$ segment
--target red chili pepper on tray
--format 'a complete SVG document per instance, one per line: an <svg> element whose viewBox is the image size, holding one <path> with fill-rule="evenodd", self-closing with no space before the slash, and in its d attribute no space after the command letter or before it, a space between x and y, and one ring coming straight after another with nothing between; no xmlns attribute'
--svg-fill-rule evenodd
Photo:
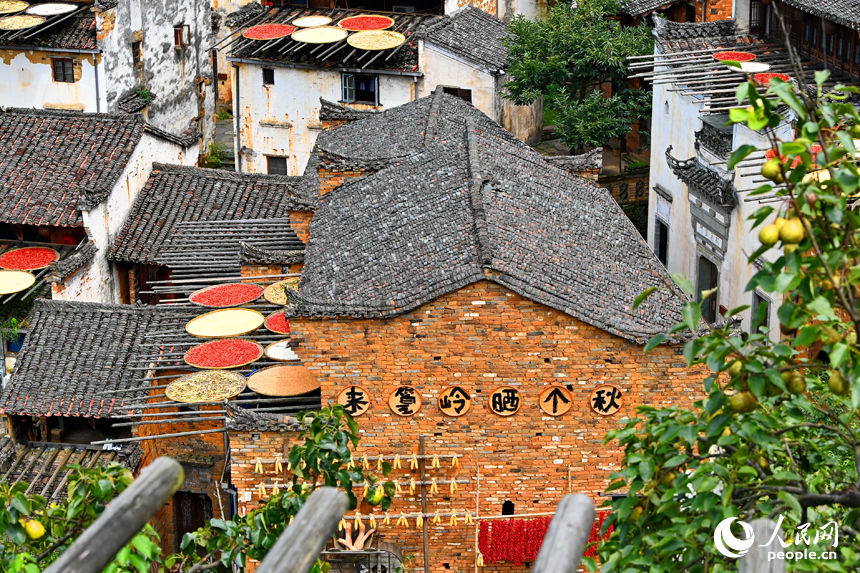
<svg viewBox="0 0 860 573"><path fill-rule="evenodd" d="M199 291L191 295L190 300L193 303L209 307L227 307L236 306L252 302L261 296L263 289L258 285L237 283L233 284L220 285Z"/></svg>
<svg viewBox="0 0 860 573"><path fill-rule="evenodd" d="M0 257L0 267L10 270L35 270L45 268L53 261L57 259L57 253L51 249L38 247L27 247L13 250L6 253Z"/></svg>
<svg viewBox="0 0 860 573"><path fill-rule="evenodd" d="M281 334L290 334L290 329L289 320L285 319L284 311L279 311L266 318L265 325L268 330Z"/></svg>
<svg viewBox="0 0 860 573"><path fill-rule="evenodd" d="M228 368L241 366L255 360L261 356L261 347L250 341L239 339L218 339L193 347L185 354L185 361L192 365L205 368Z"/></svg>

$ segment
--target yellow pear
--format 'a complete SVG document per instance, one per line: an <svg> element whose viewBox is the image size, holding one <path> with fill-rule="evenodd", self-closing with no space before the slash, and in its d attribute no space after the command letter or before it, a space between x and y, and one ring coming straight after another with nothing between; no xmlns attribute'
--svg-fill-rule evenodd
<svg viewBox="0 0 860 573"><path fill-rule="evenodd" d="M32 519L27 521L25 525L25 529L26 533L30 539L36 540L40 538L44 535L46 531L43 525L38 521Z"/></svg>
<svg viewBox="0 0 860 573"><path fill-rule="evenodd" d="M805 235L805 230L800 219L795 217L786 221L779 233L779 238L786 244L796 244L801 242Z"/></svg>
<svg viewBox="0 0 860 573"><path fill-rule="evenodd" d="M754 411L758 405L758 401L754 394L748 391L744 391L735 394L730 397L730 403L733 410L738 413L748 413Z"/></svg>
<svg viewBox="0 0 860 573"><path fill-rule="evenodd" d="M768 246L772 246L776 244L780 237L780 231L775 224L771 224L764 227L760 230L759 239L762 245Z"/></svg>
<svg viewBox="0 0 860 573"><path fill-rule="evenodd" d="M776 183L780 184L784 182L784 178L782 172L782 163L779 159L775 158L768 161L762 166L761 171L762 176Z"/></svg>

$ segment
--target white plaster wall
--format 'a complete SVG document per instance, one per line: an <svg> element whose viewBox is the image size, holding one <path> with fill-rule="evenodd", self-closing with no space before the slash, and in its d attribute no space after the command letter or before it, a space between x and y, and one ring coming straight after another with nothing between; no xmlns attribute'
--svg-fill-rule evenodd
<svg viewBox="0 0 860 573"><path fill-rule="evenodd" d="M496 108L496 99L495 78L486 71L479 70L440 48L424 41L423 60L423 68L424 76L420 81L420 92L419 97L429 96L438 85L468 89L472 90L472 104L493 119L500 122L499 112Z"/></svg>
<svg viewBox="0 0 860 573"><path fill-rule="evenodd" d="M235 32L234 30L225 25L225 20L227 15L238 10L242 7L257 0L212 0L212 9L221 15L221 24L216 32L215 43L219 43ZM217 73L227 75L227 80L218 80L215 78L212 80L217 82L220 95L220 102L223 104L232 104L232 92L231 69L230 64L227 59L229 53L228 50L219 50L216 52L217 62Z"/></svg>
<svg viewBox="0 0 860 573"><path fill-rule="evenodd" d="M275 85L263 85L262 65L239 63L239 98L234 88L234 115L239 119L238 148L245 148L241 158L241 171L252 173L267 173L266 155L287 156L289 175L298 175L303 172L319 131L319 97L336 102L341 99L341 72L333 70L275 67ZM415 97L414 77L378 74L380 109L386 109L407 103ZM270 125L261 125L261 121Z"/></svg>
<svg viewBox="0 0 860 573"><path fill-rule="evenodd" d="M215 42L215 32L211 26L211 9L210 0L128 0L119 3L117 7L98 14L99 46L104 52L105 83L108 87L106 96L108 111L117 111L117 102L124 96L142 87L149 89L157 98L143 111L147 120L158 128L177 134L194 125L202 131L207 142L215 127L212 118L215 108L214 84L209 49ZM142 76L133 66L131 44L142 30L144 61ZM190 24L191 42L184 50L175 50L174 25ZM197 81L204 78L209 81L209 85Z"/></svg>
<svg viewBox="0 0 860 573"><path fill-rule="evenodd" d="M699 117L702 106L701 101L669 91L673 85L654 86L653 98L651 184L652 188L659 185L672 195L671 203L662 198L657 192L650 192L648 237L650 245L654 250L655 220L658 216L669 225L670 230L667 268L669 272L684 274L696 287L699 250L696 245L691 216L688 187L676 177L666 161L665 150L673 145L672 155L678 160L686 160L696 156L695 132L701 129L702 123ZM741 177L742 174L758 171L760 167L735 169L734 177L735 187L738 191L738 203L729 216L731 222L725 258L718 266L719 272L718 304L730 309L752 303L752 292L745 291L747 283L758 270L746 260L759 246L758 229L754 230L748 219L761 205L756 202L744 202L749 193L743 192L759 186L752 177ZM765 136L737 124L734 128L733 150L746 143L767 147ZM782 300L772 300L770 316L770 327L778 337L777 309ZM750 329L751 309L742 314L744 330ZM790 138L790 126L784 124L778 129L781 136ZM703 152L703 162L718 163L721 159ZM713 165L718 170L726 165Z"/></svg>
<svg viewBox="0 0 860 573"><path fill-rule="evenodd" d="M135 199L149 177L154 162L194 166L199 151L196 145L187 149L148 133L144 133L127 165L106 201L88 211L82 211L84 225L90 241L94 242L98 248L97 256L84 268L79 270L61 286L55 284L52 298L64 300L109 303L120 303L120 294L112 265L106 258L114 238L123 225Z"/></svg>
<svg viewBox="0 0 860 573"><path fill-rule="evenodd" d="M44 108L46 104L66 106L80 106L82 111L97 112L97 94L93 54L88 54L5 49L0 51L0 107ZM81 78L73 83L54 82L51 57L73 58L81 68Z"/></svg>
<svg viewBox="0 0 860 573"><path fill-rule="evenodd" d="M750 0L733 0L733 17L738 27L738 31L749 31ZM765 7L763 5L763 13Z"/></svg>
<svg viewBox="0 0 860 573"><path fill-rule="evenodd" d="M507 23L516 15L521 15L530 20L535 20L546 16L548 9L548 4L546 0L444 0L444 14L449 14L461 8L467 4L471 4L501 19Z"/></svg>

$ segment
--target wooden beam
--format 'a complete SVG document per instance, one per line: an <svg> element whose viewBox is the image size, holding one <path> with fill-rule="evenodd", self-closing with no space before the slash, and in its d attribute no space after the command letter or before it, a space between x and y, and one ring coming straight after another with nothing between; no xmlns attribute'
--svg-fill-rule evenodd
<svg viewBox="0 0 860 573"><path fill-rule="evenodd" d="M160 457L142 471L137 480L126 490L110 503L100 517L47 569L45 573L99 573L114 559L117 553L137 535L149 520L180 487L184 479L184 473L180 464L170 458Z"/></svg>

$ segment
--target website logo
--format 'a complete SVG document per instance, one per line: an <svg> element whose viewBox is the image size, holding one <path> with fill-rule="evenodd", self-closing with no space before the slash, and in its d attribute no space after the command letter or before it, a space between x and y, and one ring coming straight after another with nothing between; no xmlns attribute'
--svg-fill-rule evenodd
<svg viewBox="0 0 860 573"><path fill-rule="evenodd" d="M738 558L746 554L755 541L753 529L748 523L741 521L737 522L742 528L746 538L742 540L735 537L731 531L730 525L738 518L732 517L724 520L719 523L715 530L714 537L715 546L722 555L732 558Z"/></svg>

